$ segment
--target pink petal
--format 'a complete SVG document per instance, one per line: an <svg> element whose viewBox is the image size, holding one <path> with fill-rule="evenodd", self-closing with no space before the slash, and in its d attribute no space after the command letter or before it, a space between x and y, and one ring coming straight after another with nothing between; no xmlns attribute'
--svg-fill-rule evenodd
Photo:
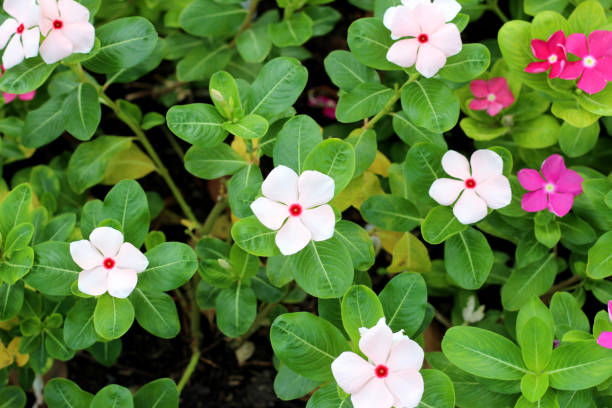
<svg viewBox="0 0 612 408"><path fill-rule="evenodd" d="M557 48L565 46L566 41L566 37L563 31L562 30L558 30L558 31L552 34L549 38L547 42L549 53L549 55L553 53L557 53Z"/></svg>
<svg viewBox="0 0 612 408"><path fill-rule="evenodd" d="M94 247L100 251L104 257L110 257L114 258L118 253L124 241L123 233L113 228L107 227L100 227L93 230L90 235L89 239Z"/></svg>
<svg viewBox="0 0 612 408"><path fill-rule="evenodd" d="M103 261L103 257L99 251L87 240L80 240L70 243L70 251L73 261L81 268L85 270L93 269L102 265Z"/></svg>
<svg viewBox="0 0 612 408"><path fill-rule="evenodd" d="M536 58L544 60L548 59L550 52L548 48L547 42L544 41L539 39L533 39L531 43L531 46L533 54Z"/></svg>
<svg viewBox="0 0 612 408"><path fill-rule="evenodd" d="M569 80L573 80L579 78L582 74L585 69L584 65L582 61L567 61L564 66L562 72L560 73L559 78Z"/></svg>
<svg viewBox="0 0 612 408"><path fill-rule="evenodd" d="M413 10L414 15L415 19L419 24L421 28L421 32L430 35L438 30L445 22L445 18L441 11L432 4L428 2L426 3L417 5Z"/></svg>
<svg viewBox="0 0 612 408"><path fill-rule="evenodd" d="M138 249L132 244L126 241L121 247L115 259L117 268L133 270L137 273L143 272L148 266L149 262L146 256Z"/></svg>
<svg viewBox="0 0 612 408"><path fill-rule="evenodd" d="M597 342L600 346L610 349L612 349L612 332L601 332L599 336Z"/></svg>
<svg viewBox="0 0 612 408"><path fill-rule="evenodd" d="M264 197L260 197L253 202L250 207L256 217L263 225L272 230L278 230L289 216L289 209L287 205L274 201Z"/></svg>
<svg viewBox="0 0 612 408"><path fill-rule="evenodd" d="M354 408L390 408L394 402L394 397L388 389L383 380L375 377L365 384L365 386L355 393L351 394L351 401L353 404Z"/></svg>
<svg viewBox="0 0 612 408"><path fill-rule="evenodd" d="M454 19L461 9L462 6L455 0L433 0L433 4L437 9L441 11L445 19L445 21L449 22Z"/></svg>
<svg viewBox="0 0 612 408"><path fill-rule="evenodd" d="M469 108L473 110L486 110L489 105L489 101L485 99L474 99L470 101Z"/></svg>
<svg viewBox="0 0 612 408"><path fill-rule="evenodd" d="M612 321L612 300L609 300L608 303L608 312L611 323Z"/></svg>
<svg viewBox="0 0 612 408"><path fill-rule="evenodd" d="M93 296L97 296L101 295L107 291L107 270L102 266L89 270L85 270L79 273L78 280L78 287L81 292Z"/></svg>
<svg viewBox="0 0 612 408"><path fill-rule="evenodd" d="M36 95L36 91L32 91L27 93L19 95L19 99L23 101L28 101L32 100L35 96ZM14 95L13 98L14 100Z"/></svg>
<svg viewBox="0 0 612 408"><path fill-rule="evenodd" d="M421 32L419 23L412 10L406 7L400 6L391 8L388 10L395 10L389 18L385 13L385 17L388 21L390 30L394 38L398 38L410 36L411 37L417 37Z"/></svg>
<svg viewBox="0 0 612 408"><path fill-rule="evenodd" d="M509 88L504 88L506 89L501 89L496 95L496 102L499 102L504 108L509 106L513 104L515 100L514 96Z"/></svg>
<svg viewBox="0 0 612 408"><path fill-rule="evenodd" d="M548 182L552 182L554 183L565 173L566 169L564 162L563 157L557 154L553 154L544 161L542 165L542 173L544 177Z"/></svg>
<svg viewBox="0 0 612 408"><path fill-rule="evenodd" d="M446 178L438 178L431 186L429 192L430 197L440 204L448 206L455 202L460 194L465 188L465 184L463 181Z"/></svg>
<svg viewBox="0 0 612 408"><path fill-rule="evenodd" d="M406 39L395 42L389 49L386 56L387 60L393 63L402 67L410 67L415 64L417 56L417 51L419 47L419 43L416 39L412 38L413 39Z"/></svg>
<svg viewBox="0 0 612 408"><path fill-rule="evenodd" d="M127 270L118 268L114 268L108 271L108 276L107 281L109 294L114 297L119 298L127 298L133 291L137 284L137 273L132 270Z"/></svg>
<svg viewBox="0 0 612 408"><path fill-rule="evenodd" d="M86 21L82 22L66 23L62 31L65 36L73 43L73 53L89 53L93 48L95 40L95 30L93 25Z"/></svg>
<svg viewBox="0 0 612 408"><path fill-rule="evenodd" d="M505 77L496 77L495 78L491 78L488 82L489 91L497 96L499 92L503 90L508 89L508 84Z"/></svg>
<svg viewBox="0 0 612 408"><path fill-rule="evenodd" d="M298 181L298 201L305 209L312 208L327 203L332 200L334 195L335 183L333 179L329 176L317 171L307 170L300 175Z"/></svg>
<svg viewBox="0 0 612 408"><path fill-rule="evenodd" d="M336 108L328 107L324 108L323 108L322 112L324 116L330 119L335 120L336 120Z"/></svg>
<svg viewBox="0 0 612 408"><path fill-rule="evenodd" d="M48 65L59 61L67 57L72 54L73 46L69 39L62 34L59 30L52 30L43 42L39 51L42 58Z"/></svg>
<svg viewBox="0 0 612 408"><path fill-rule="evenodd" d="M3 94L2 92L6 104L7 104L13 101L17 96L16 94L11 94L3 92Z"/></svg>
<svg viewBox="0 0 612 408"><path fill-rule="evenodd" d="M486 203L489 208L494 209L499 209L508 206L512 199L512 193L509 181L504 175L499 175L491 178L482 183L477 184L475 191Z"/></svg>
<svg viewBox="0 0 612 408"><path fill-rule="evenodd" d="M408 370L397 373L390 373L388 377L385 380L386 385L397 400L394 405L397 407L417 407L422 398L424 391L424 382L421 374L416 370Z"/></svg>
<svg viewBox="0 0 612 408"><path fill-rule="evenodd" d="M479 149L472 154L470 161L472 172L472 176L478 184L483 182L495 176L503 174L503 159L498 154L491 150L485 149Z"/></svg>
<svg viewBox="0 0 612 408"><path fill-rule="evenodd" d="M596 69L585 69L583 74L577 84L578 88L592 95L599 92L605 88L607 84L605 77L600 74Z"/></svg>
<svg viewBox="0 0 612 408"><path fill-rule="evenodd" d="M471 177L470 165L466 157L459 153L453 150L448 150L444 155L441 160L442 166L446 173L453 177L463 180L467 179Z"/></svg>
<svg viewBox="0 0 612 408"><path fill-rule="evenodd" d="M331 366L332 373L339 387L346 393L351 394L358 392L367 382L375 376L375 367L353 352L344 352L334 360Z"/></svg>
<svg viewBox="0 0 612 408"><path fill-rule="evenodd" d="M605 56L597 59L597 64L594 69L603 77L608 81L612 81L612 56Z"/></svg>
<svg viewBox="0 0 612 408"><path fill-rule="evenodd" d="M546 192L542 189L527 193L523 195L521 205L523 210L527 212L538 212L546 208L548 204L548 200Z"/></svg>
<svg viewBox="0 0 612 408"><path fill-rule="evenodd" d="M419 344L405 336L403 336L400 340L396 342L391 350L387 363L388 368L392 372L396 372L406 370L420 370L423 364L424 356L424 352Z"/></svg>
<svg viewBox="0 0 612 408"><path fill-rule="evenodd" d="M560 177L555 185L556 191L563 193L570 193L575 196L582 193L582 185L583 179L581 175L575 171L568 168Z"/></svg>
<svg viewBox="0 0 612 408"><path fill-rule="evenodd" d="M462 48L462 44L459 30L455 24L444 24L434 33L429 36L429 43L444 53L445 57L449 57L458 54Z"/></svg>
<svg viewBox="0 0 612 408"><path fill-rule="evenodd" d="M418 52L416 66L417 71L426 78L431 78L446 64L446 57L443 52L434 46L427 43L420 45Z"/></svg>
<svg viewBox="0 0 612 408"><path fill-rule="evenodd" d="M490 102L488 108L487 107L487 112L491 117L495 116L503 109L503 105L499 103L495 102Z"/></svg>
<svg viewBox="0 0 612 408"><path fill-rule="evenodd" d="M290 217L283 226L277 233L275 238L275 242L281 253L286 256L294 254L302 250L311 240L311 231L301 222L299 218L294 217Z"/></svg>
<svg viewBox="0 0 612 408"><path fill-rule="evenodd" d="M487 213L487 203L472 190L465 190L453 208L453 212L459 222L465 225L471 224L479 221L486 217Z"/></svg>
<svg viewBox="0 0 612 408"><path fill-rule="evenodd" d="M580 33L575 33L567 37L565 46L567 51L573 54L582 58L586 57L589 53L586 34Z"/></svg>
<svg viewBox="0 0 612 408"><path fill-rule="evenodd" d="M73 0L58 0L58 6L61 16L65 23L73 23L79 21L89 21L89 10L84 6L77 2Z"/></svg>
<svg viewBox="0 0 612 408"><path fill-rule="evenodd" d="M604 30L597 30L590 33L588 41L591 55L598 59L603 56L608 55L612 55L612 31Z"/></svg>
<svg viewBox="0 0 612 408"><path fill-rule="evenodd" d="M533 169L521 169L517 174L518 180L522 187L529 191L533 191L541 189L545 183L544 179L543 179L538 171Z"/></svg>
<svg viewBox="0 0 612 408"><path fill-rule="evenodd" d="M481 79L477 79L470 82L470 88L475 97L480 98L485 98L488 96L489 92L489 85L487 81Z"/></svg>
<svg viewBox="0 0 612 408"><path fill-rule="evenodd" d="M58 8L58 4L56 0L39 0L40 10L42 16L52 20L58 19L60 17Z"/></svg>
<svg viewBox="0 0 612 408"><path fill-rule="evenodd" d="M549 74L549 78L557 78L562 73L565 66L566 62L565 60L561 60L553 64L551 64L551 69Z"/></svg>
<svg viewBox="0 0 612 408"><path fill-rule="evenodd" d="M545 72L549 69L551 64L547 61L543 61L545 62L533 62L529 64L528 65L525 69L525 72L530 73L541 73Z"/></svg>
<svg viewBox="0 0 612 408"><path fill-rule="evenodd" d="M272 200L284 203L285 204L290 205L298 201L298 176L292 169L281 165L274 168L269 174L262 184L262 192L264 196Z"/></svg>
<svg viewBox="0 0 612 408"><path fill-rule="evenodd" d="M549 196L549 200L548 209L553 213L560 217L564 216L571 210L573 203L574 198L573 194L567 193L550 193Z"/></svg>
<svg viewBox="0 0 612 408"><path fill-rule="evenodd" d="M323 241L329 239L334 235L335 219L335 215L331 206L327 205L323 205L313 209L305 210L300 218L302 222L311 232L312 240L317 241Z"/></svg>
<svg viewBox="0 0 612 408"><path fill-rule="evenodd" d="M359 342L359 348L364 355L370 359L375 365L386 364L389 353L393 344L393 334L390 328L386 324L384 318L381 318L376 325L363 333Z"/></svg>

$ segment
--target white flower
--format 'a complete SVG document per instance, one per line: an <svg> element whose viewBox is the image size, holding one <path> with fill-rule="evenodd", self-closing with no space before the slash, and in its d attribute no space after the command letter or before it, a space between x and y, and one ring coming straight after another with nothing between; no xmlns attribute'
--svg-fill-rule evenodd
<svg viewBox="0 0 612 408"><path fill-rule="evenodd" d="M381 318L375 327L370 329L360 328L361 338L359 342L359 348L369 361L352 352L345 352L335 359L331 366L333 375L338 385L347 393L351 394L351 400L355 408L413 408L419 406L424 390L424 384L423 379L419 371L422 367L424 356L423 349L415 342L404 335L401 331L394 334L386 324L385 319Z"/></svg>
<svg viewBox="0 0 612 408"><path fill-rule="evenodd" d="M87 53L91 51L94 45L95 39L95 30L93 26L89 21L90 14L88 9L84 6L73 0L40 0L41 13L40 26L42 33L46 38L43 42L40 48L40 55L47 64L51 64L69 56L73 53Z"/></svg>
<svg viewBox="0 0 612 408"><path fill-rule="evenodd" d="M6 12L11 16L4 21L0 27L0 48L7 46L2 58L2 62L5 69L8 69L20 63L26 58L34 57L38 54L38 50L40 38L40 32L38 27L39 17L39 9L34 0L4 0L3 7Z"/></svg>
<svg viewBox="0 0 612 408"><path fill-rule="evenodd" d="M476 297L472 294L468 299L468 300L466 305L462 311L462 315L464 322L472 323L476 323L480 321L484 318L485 314L484 315L485 305L481 305L477 310L475 307Z"/></svg>
<svg viewBox="0 0 612 408"><path fill-rule="evenodd" d="M94 296L99 296L108 291L110 295L119 298L127 298L137 285L137 274L143 272L148 266L148 260L142 252L130 243L124 241L123 233L110 227L100 227L93 230L88 240L75 241L70 244L70 252L75 263L83 269L78 278L78 287L81 292Z"/></svg>
<svg viewBox="0 0 612 408"><path fill-rule="evenodd" d="M273 169L262 184L262 192L264 197L260 197L251 204L252 211L262 224L271 230L279 230L274 240L282 254L289 255L299 252L312 240L317 241L325 241L334 235L335 215L331 206L326 205L334 196L335 183L331 177L317 171L305 171L299 176L291 169L282 165Z"/></svg>
<svg viewBox="0 0 612 408"><path fill-rule="evenodd" d="M447 174L460 180L445 178L439 178L430 186L429 195L440 204L447 206L456 202L453 208L453 213L462 224L470 224L482 220L487 214L487 206L493 209L500 209L510 204L512 196L509 180L503 175L503 159L496 153L490 150L482 149L474 152L471 157L470 162L461 154L452 150L447 151L442 159L442 166ZM457 199L461 193L461 198Z"/></svg>

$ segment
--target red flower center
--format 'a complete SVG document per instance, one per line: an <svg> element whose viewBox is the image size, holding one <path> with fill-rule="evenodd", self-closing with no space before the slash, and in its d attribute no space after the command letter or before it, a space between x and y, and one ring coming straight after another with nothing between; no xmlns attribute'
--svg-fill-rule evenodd
<svg viewBox="0 0 612 408"><path fill-rule="evenodd" d="M103 266L107 269L112 269L115 265L115 261L111 258L105 258L103 262Z"/></svg>
<svg viewBox="0 0 612 408"><path fill-rule="evenodd" d="M20 24L17 28L16 30L17 34L22 34L25 29L25 28L24 24Z"/></svg>
<svg viewBox="0 0 612 408"><path fill-rule="evenodd" d="M466 188L471 189L475 188L476 187L476 183L474 179L472 178L468 178L470 179L465 180L465 184Z"/></svg>
<svg viewBox="0 0 612 408"><path fill-rule="evenodd" d="M302 211L302 208L300 204L292 204L289 208L289 212L291 216L297 217L297 216L301 215Z"/></svg>
<svg viewBox="0 0 612 408"><path fill-rule="evenodd" d="M418 40L420 43L424 43L428 42L428 35L426 34L422 34L418 36Z"/></svg>
<svg viewBox="0 0 612 408"><path fill-rule="evenodd" d="M63 22L60 20L55 20L53 23L53 27L56 29L61 29L63 26Z"/></svg>
<svg viewBox="0 0 612 408"><path fill-rule="evenodd" d="M375 369L375 373L378 378L384 378L388 376L388 367L387 367L383 365L378 365Z"/></svg>

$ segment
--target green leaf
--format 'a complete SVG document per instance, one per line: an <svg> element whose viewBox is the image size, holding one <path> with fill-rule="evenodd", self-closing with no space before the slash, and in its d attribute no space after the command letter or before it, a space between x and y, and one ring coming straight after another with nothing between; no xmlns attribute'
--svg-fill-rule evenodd
<svg viewBox="0 0 612 408"><path fill-rule="evenodd" d="M588 111L594 114L599 115L608 116L612 115L612 87L607 87L601 91L593 95L590 95L584 92L578 95L578 101L581 106Z"/></svg>
<svg viewBox="0 0 612 408"><path fill-rule="evenodd" d="M69 243L61 242L45 242L34 246L35 257L34 263L30 272L25 279L28 284L44 294L54 296L67 296L72 294L71 289L72 284L78 279L78 274L83 270L75 264L70 254Z"/></svg>
<svg viewBox="0 0 612 408"><path fill-rule="evenodd" d="M20 388L16 386L7 386L0 389L0 408L24 408L27 402L27 398L25 392Z"/></svg>
<svg viewBox="0 0 612 408"><path fill-rule="evenodd" d="M221 4L211 0L195 0L182 10L179 20L180 26L187 32L193 35L204 37L224 37L235 33L242 23L248 13L247 9L239 5Z"/></svg>
<svg viewBox="0 0 612 408"><path fill-rule="evenodd" d="M475 327L457 326L449 329L446 333L442 342L442 349L444 354L453 364L470 373L482 377L503 380L519 380L527 371L524 366L520 350L518 346L506 338L496 333Z"/></svg>
<svg viewBox="0 0 612 408"><path fill-rule="evenodd" d="M489 66L491 58L489 50L484 44L463 44L462 51L458 54L448 58L445 65L440 69L439 74L441 78L452 81L462 83L476 78L484 73Z"/></svg>
<svg viewBox="0 0 612 408"><path fill-rule="evenodd" d="M76 353L68 347L65 343L62 330L58 328L47 328L44 330L45 348L49 356L53 358L57 359L61 361L67 361L73 358Z"/></svg>
<svg viewBox="0 0 612 408"><path fill-rule="evenodd" d="M251 288L244 285L243 281L238 281L231 288L222 289L216 299L217 319L217 324L222 333L231 338L236 338L248 331L255 319L257 312L257 300L255 294Z"/></svg>
<svg viewBox="0 0 612 408"><path fill-rule="evenodd" d="M313 20L304 12L294 13L291 17L283 19L281 22L273 23L268 25L268 32L272 42L276 46L281 48L285 47L302 45L312 37L313 31Z"/></svg>
<svg viewBox="0 0 612 408"><path fill-rule="evenodd" d="M24 301L24 285L22 281L19 281L12 285L5 282L0 284L0 321L6 321L11 319L17 315L21 309Z"/></svg>
<svg viewBox="0 0 612 408"><path fill-rule="evenodd" d="M79 350L87 348L93 345L97 341L97 336L94 327L94 313L96 305L95 299L91 298L77 300L72 308L68 312L64 323L63 336L66 343L72 350Z"/></svg>
<svg viewBox="0 0 612 408"><path fill-rule="evenodd" d="M106 408L110 407L117 408L133 408L134 406L133 398L131 392L126 388L115 384L111 384L101 389L92 400L90 408Z"/></svg>
<svg viewBox="0 0 612 408"><path fill-rule="evenodd" d="M353 263L353 267L357 270L366 271L375 264L375 256L373 242L367 231L355 223L341 219L336 225L335 230L335 235L349 251Z"/></svg>
<svg viewBox="0 0 612 408"><path fill-rule="evenodd" d="M512 129L511 132L514 142L521 147L531 149L539 149L552 146L556 144L560 133L560 127L556 119L549 115L542 115L530 120L518 122Z"/></svg>
<svg viewBox="0 0 612 408"><path fill-rule="evenodd" d="M139 274L137 287L142 290L148 292L163 292L175 289L186 283L193 275L197 269L198 265L197 258L192 248L184 243L176 242L166 242L156 246L145 253L146 256L149 261L149 265L145 271Z"/></svg>
<svg viewBox="0 0 612 408"><path fill-rule="evenodd" d="M557 117L563 120L570 125L580 128L591 126L598 120L600 116L583 109L578 101L574 99L575 100L554 101L551 107L551 112Z"/></svg>
<svg viewBox="0 0 612 408"><path fill-rule="evenodd" d="M332 82L339 88L344 91L349 92L359 85L366 83L379 83L380 79L376 71L367 67L357 60L354 55L347 51L341 50L334 50L325 58L324 63L325 69Z"/></svg>
<svg viewBox="0 0 612 408"><path fill-rule="evenodd" d="M101 111L98 94L95 88L90 84L83 82L78 85L67 97L62 107L62 110L64 114L65 128L68 132L76 138L83 141L91 139L98 127L101 117Z"/></svg>
<svg viewBox="0 0 612 408"><path fill-rule="evenodd" d="M522 268L540 259L549 254L549 249L535 240L535 237L529 232L519 239L515 253L516 267L518 268Z"/></svg>
<svg viewBox="0 0 612 408"><path fill-rule="evenodd" d="M251 63L259 63L265 60L269 53L272 47L272 43L269 36L267 26L261 26L247 29L236 38L236 47L238 52L244 61Z"/></svg>
<svg viewBox="0 0 612 408"><path fill-rule="evenodd" d="M305 312L283 314L277 317L271 327L270 337L273 350L276 356L293 371L303 376L320 382L333 380L331 369L331 364L337 356L348 349L348 345L340 330L324 319Z"/></svg>
<svg viewBox="0 0 612 408"><path fill-rule="evenodd" d="M467 230L460 232L446 240L444 250L444 257L445 267L448 274L460 287L471 290L480 288L486 280L493 266L494 259L492 251L485 236L479 231L473 228L468 228Z"/></svg>
<svg viewBox="0 0 612 408"><path fill-rule="evenodd" d="M286 365L281 365L280 369L279 369L274 381L274 391L277 397L282 400L287 401L303 397L304 396L312 391L318 386L318 382L309 379L298 374L293 371Z"/></svg>
<svg viewBox="0 0 612 408"><path fill-rule="evenodd" d="M555 329L555 324L551 312L537 296L533 296L521 307L516 320L516 334L519 344L522 343L522 339L523 329L529 320L533 318L537 318L547 325L550 332L554 333Z"/></svg>
<svg viewBox="0 0 612 408"><path fill-rule="evenodd" d="M352 54L362 63L372 68L383 70L395 70L400 68L387 60L386 56L390 47L394 42L391 38L390 33L385 27L381 19L375 18L362 18L353 22L350 26L348 32L348 44Z"/></svg>
<svg viewBox="0 0 612 408"><path fill-rule="evenodd" d="M283 165L288 167L300 174L304 169L304 165L307 155L323 140L320 126L310 117L306 115L297 115L287 121L277 135L275 144L273 157L275 166Z"/></svg>
<svg viewBox="0 0 612 408"><path fill-rule="evenodd" d="M96 333L104 339L109 340L118 339L129 330L134 320L134 309L131 303L128 299L122 299L113 297L107 294L98 297L94 313L94 325Z"/></svg>
<svg viewBox="0 0 612 408"><path fill-rule="evenodd" d="M531 402L536 402L540 400L544 395L548 389L549 383L549 378L547 374L542 374L538 375L531 373L526 373L521 380L521 391L524 398Z"/></svg>
<svg viewBox="0 0 612 408"><path fill-rule="evenodd" d="M275 242L276 231L269 229L259 222L255 216L250 216L239 221L233 225L231 232L232 237L237 245L250 254L257 256L271 257L280 254Z"/></svg>
<svg viewBox="0 0 612 408"><path fill-rule="evenodd" d="M394 91L386 86L379 83L365 83L357 85L352 91L341 93L336 110L336 115L339 122L346 123L351 123L373 116L383 109L387 103L394 95Z"/></svg>
<svg viewBox="0 0 612 408"><path fill-rule="evenodd" d="M26 59L21 63L5 72L0 79L0 89L4 92L16 94L23 94L37 89L43 85L56 68L58 64L47 64L39 57Z"/></svg>
<svg viewBox="0 0 612 408"><path fill-rule="evenodd" d="M165 122L165 117L157 112L149 112L145 114L142 120L141 126L143 130L149 130L155 127L163 125Z"/></svg>
<svg viewBox="0 0 612 408"><path fill-rule="evenodd" d="M232 212L236 217L241 218L247 217L253 215L250 206L256 198L260 191L263 180L260 168L255 163L251 163L234 174L227 184L229 204Z"/></svg>
<svg viewBox="0 0 612 408"><path fill-rule="evenodd" d="M224 123L223 128L230 133L243 139L257 139L265 136L268 130L268 121L260 115L248 115L233 123Z"/></svg>
<svg viewBox="0 0 612 408"><path fill-rule="evenodd" d="M536 221L534 228L534 233L537 241L542 244L549 248L553 248L558 243L561 238L561 233L560 224L555 220L551 220L550 222L544 223L539 223ZM536 214L536 220L538 217Z"/></svg>
<svg viewBox="0 0 612 408"><path fill-rule="evenodd" d="M293 268L292 259L288 256L273 256L268 259L266 267L266 274L270 282L275 286L281 288L293 280Z"/></svg>
<svg viewBox="0 0 612 408"><path fill-rule="evenodd" d="M609 249L612 244L612 231L604 233L588 251L587 275L592 278L597 279L604 279L612 275L612 256Z"/></svg>
<svg viewBox="0 0 612 408"><path fill-rule="evenodd" d="M17 225L10 230L3 243L3 253L4 257L10 259L13 252L21 250L27 247L31 240L34 233L34 226L30 223L23 223Z"/></svg>
<svg viewBox="0 0 612 408"><path fill-rule="evenodd" d="M30 217L29 212L32 201L32 191L29 184L21 184L13 189L3 200L0 204L0 236L7 237L10 231L16 226L29 221Z"/></svg>
<svg viewBox="0 0 612 408"><path fill-rule="evenodd" d="M127 149L113 155L106 168L102 184L109 185L113 185L123 180L127 179L134 180L142 178L156 170L156 167L152 160L144 153L135 144L131 144Z"/></svg>
<svg viewBox="0 0 612 408"><path fill-rule="evenodd" d="M139 183L133 180L123 180L114 186L105 197L102 209L102 214L103 219L113 219L119 222L125 241L132 243L137 248L141 247L149 231L150 219L150 215L148 203L145 193Z"/></svg>
<svg viewBox="0 0 612 408"><path fill-rule="evenodd" d="M465 117L460 122L460 127L468 137L478 141L486 141L495 139L508 133L509 129L506 127L495 124L482 122L470 117Z"/></svg>
<svg viewBox="0 0 612 408"><path fill-rule="evenodd" d="M352 408L353 406L350 399L350 395L346 395L340 396L338 388L335 383L331 383L317 390L310 398L305 408ZM352 2L356 2L356 0L349 0Z"/></svg>
<svg viewBox="0 0 612 408"><path fill-rule="evenodd" d="M53 97L36 109L28 112L26 116L22 135L21 136L22 143L27 147L36 148L43 146L57 139L64 131L65 127L64 114L62 108L64 100L63 97Z"/></svg>
<svg viewBox="0 0 612 408"><path fill-rule="evenodd" d="M589 388L597 385L609 378L612 371L612 354L606 349L600 346L593 340L564 344L552 351L552 358L546 372L550 378L550 385L555 388L561 390L580 390Z"/></svg>
<svg viewBox="0 0 612 408"><path fill-rule="evenodd" d="M393 117L393 128L403 142L411 146L420 142L427 142L445 149L448 148L441 132L433 132L429 130L421 128L415 125L410 121L405 113L402 111L394 114Z"/></svg>
<svg viewBox="0 0 612 408"><path fill-rule="evenodd" d="M353 177L355 169L355 153L352 145L339 139L333 138L323 141L310 151L304 162L304 170L315 170L327 175L334 179L335 185L335 194L337 194L347 186Z"/></svg>
<svg viewBox="0 0 612 408"><path fill-rule="evenodd" d="M237 83L236 82L232 75L224 71L219 71L212 75L209 84L209 90L211 98L218 111L228 119L238 119L242 117L244 113Z"/></svg>
<svg viewBox="0 0 612 408"><path fill-rule="evenodd" d="M119 339L107 342L97 342L86 350L93 356L97 362L106 367L111 367L117 360L121 352L122 348L122 341Z"/></svg>
<svg viewBox="0 0 612 408"><path fill-rule="evenodd" d="M376 195L367 199L360 207L360 212L366 221L382 229L392 231L410 231L422 221L415 206L406 199L391 195Z"/></svg>
<svg viewBox="0 0 612 408"><path fill-rule="evenodd" d="M544 320L537 317L533 317L527 321L521 329L519 338L523 359L527 367L537 373L542 372L547 366L551 358L553 347L553 332Z"/></svg>
<svg viewBox="0 0 612 408"><path fill-rule="evenodd" d="M167 113L166 119L169 129L178 137L196 146L204 148L214 147L222 143L227 136L227 131L222 127L224 119L212 105L198 103L189 105L175 106L171 107Z"/></svg>
<svg viewBox="0 0 612 408"><path fill-rule="evenodd" d="M294 268L293 273L296 281L304 291L319 298L333 298L342 297L353 281L354 271L350 254L337 237L333 237L325 241L312 241L302 250L296 254L291 256Z"/></svg>
<svg viewBox="0 0 612 408"><path fill-rule="evenodd" d="M147 384L136 392L134 396L134 408L149 408L153 407L160 408L179 408L179 393L176 384L170 378L164 378L153 381Z"/></svg>
<svg viewBox="0 0 612 408"><path fill-rule="evenodd" d="M375 293L369 287L362 285L350 287L344 296L342 302L342 320L344 328L355 345L358 344L361 337L359 330L361 328L370 328L376 325L380 318L384 317L383 309L381 303Z"/></svg>
<svg viewBox="0 0 612 408"><path fill-rule="evenodd" d="M537 0L524 0L524 7L525 13L532 16L536 15L542 11L547 10L551 10L560 13L566 8L570 1L568 0L553 0L544 2Z"/></svg>
<svg viewBox="0 0 612 408"><path fill-rule="evenodd" d="M429 196L429 190L434 181L440 177L446 177L441 165L441 160L446 150L432 144L423 142L415 144L411 147L406 156L403 166L404 174L411 196L419 201L429 203L435 203Z"/></svg>
<svg viewBox="0 0 612 408"><path fill-rule="evenodd" d="M54 378L47 383L44 390L44 396L49 408L66 408L89 407L94 395L82 390L77 384L67 379L59 378Z"/></svg>
<svg viewBox="0 0 612 408"><path fill-rule="evenodd" d="M580 305L574 296L566 292L556 292L552 297L550 304L550 309L555 322L557 339L562 339L565 334L566 333L571 330L578 330L590 333L590 328L589 319L582 310Z"/></svg>
<svg viewBox="0 0 612 408"><path fill-rule="evenodd" d="M335 25L342 16L338 11L331 7L324 6L322 7L310 6L304 9L313 22L312 32L314 36L322 36L332 31ZM325 0L318 3L320 4L330 1ZM316 2L310 1L309 4L317 4Z"/></svg>
<svg viewBox="0 0 612 408"><path fill-rule="evenodd" d="M458 233L467 229L466 225L460 223L455 217L451 208L444 206L437 206L430 210L425 219L421 225L421 233L425 241L431 244L439 244Z"/></svg>
<svg viewBox="0 0 612 408"><path fill-rule="evenodd" d="M194 146L189 149L185 156L185 167L189 172L198 177L211 180L235 173L247 165L245 159L237 153L228 144L220 144L211 148L206 148L198 146Z"/></svg>
<svg viewBox="0 0 612 408"><path fill-rule="evenodd" d="M424 381L425 391L420 403L416 408L455 408L455 393L453 383L449 377L442 371L430 369L425 369L421 371Z"/></svg>
<svg viewBox="0 0 612 408"><path fill-rule="evenodd" d="M205 46L199 46L188 53L185 58L181 59L177 65L177 76L179 80L187 82L192 81L204 81L210 78L216 72L225 69L229 62L233 54L233 50L224 43Z"/></svg>
<svg viewBox="0 0 612 408"><path fill-rule="evenodd" d="M395 276L385 287L380 293L379 297L384 310L387 324L394 332L402 330L410 337L414 337L419 329L424 318L427 300L427 290L425 282L422 276L416 273L411 273L407 272Z"/></svg>
<svg viewBox="0 0 612 408"><path fill-rule="evenodd" d="M583 33L587 34L607 23L607 20L605 10L599 2L590 0L583 2L576 7L570 16L568 20L570 27L570 33Z"/></svg>
<svg viewBox="0 0 612 408"><path fill-rule="evenodd" d="M592 226L576 215L570 213L563 217L558 219L557 222L560 225L562 234L562 239L575 245L583 245L592 243L597 239L597 235Z"/></svg>
<svg viewBox="0 0 612 408"><path fill-rule="evenodd" d="M553 284L558 268L554 253L535 262L523 268L514 270L507 282L503 285L501 293L502 303L505 309L512 311L519 310L532 296L539 296L547 292Z"/></svg>
<svg viewBox="0 0 612 408"><path fill-rule="evenodd" d="M177 309L173 299L168 295L164 293L143 291L137 288L132 293L129 298L134 307L135 317L140 326L150 333L156 336L164 339L168 339L176 337L180 330L180 324Z"/></svg>
<svg viewBox="0 0 612 408"><path fill-rule="evenodd" d="M427 129L434 132L444 132L450 130L457 124L459 116L459 100L452 90L441 81L436 79L422 79L419 81L414 81L405 86L402 91L401 101L403 110L406 114L408 119L417 126Z"/></svg>

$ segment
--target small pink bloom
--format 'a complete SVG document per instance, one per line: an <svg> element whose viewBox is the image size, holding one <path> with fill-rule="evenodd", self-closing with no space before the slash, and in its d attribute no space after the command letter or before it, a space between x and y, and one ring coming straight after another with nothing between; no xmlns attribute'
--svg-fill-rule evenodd
<svg viewBox="0 0 612 408"><path fill-rule="evenodd" d="M335 110L336 112L337 102L334 100L325 96L318 96L316 97L309 97L308 103L309 107L322 108L323 115L330 119L334 120L336 119Z"/></svg>
<svg viewBox="0 0 612 408"><path fill-rule="evenodd" d="M588 41L586 35L581 33L576 33L571 35L567 38L566 45L567 51L580 57L581 61L568 61L563 71L560 76L563 79L575 80L581 76L577 86L581 89L590 94L594 94L602 90L606 87L608 81L612 81L612 31L597 30L592 32L589 36Z"/></svg>
<svg viewBox="0 0 612 408"><path fill-rule="evenodd" d="M540 73L545 72L550 68L549 78L555 78L559 76L563 70L567 62L565 49L566 37L561 29L550 36L547 42L539 39L533 39L531 45L533 54L537 58L544 61L530 63L525 69L526 72L531 73Z"/></svg>
<svg viewBox="0 0 612 408"><path fill-rule="evenodd" d="M524 195L522 199L522 209L528 212L537 212L548 208L549 211L560 217L565 216L570 210L573 205L574 197L582 193L582 185L583 179L576 171L566 168L562 157L557 154L553 154L544 161L541 169L544 179L543 179L538 171L533 169L523 169L519 171L517 175L520 183L529 192Z"/></svg>
<svg viewBox="0 0 612 408"><path fill-rule="evenodd" d="M497 78L493 78L488 81L484 80L474 80L469 84L472 92L476 98L471 101L469 107L473 110L486 110L490 116L495 116L503 109L508 107L514 103L515 99L509 87L505 78L501 77Z"/></svg>
<svg viewBox="0 0 612 408"><path fill-rule="evenodd" d="M597 341L600 346L610 349L612 349L612 332L602 332L599 336ZM608 301L608 312L611 323L612 321L612 300Z"/></svg>

